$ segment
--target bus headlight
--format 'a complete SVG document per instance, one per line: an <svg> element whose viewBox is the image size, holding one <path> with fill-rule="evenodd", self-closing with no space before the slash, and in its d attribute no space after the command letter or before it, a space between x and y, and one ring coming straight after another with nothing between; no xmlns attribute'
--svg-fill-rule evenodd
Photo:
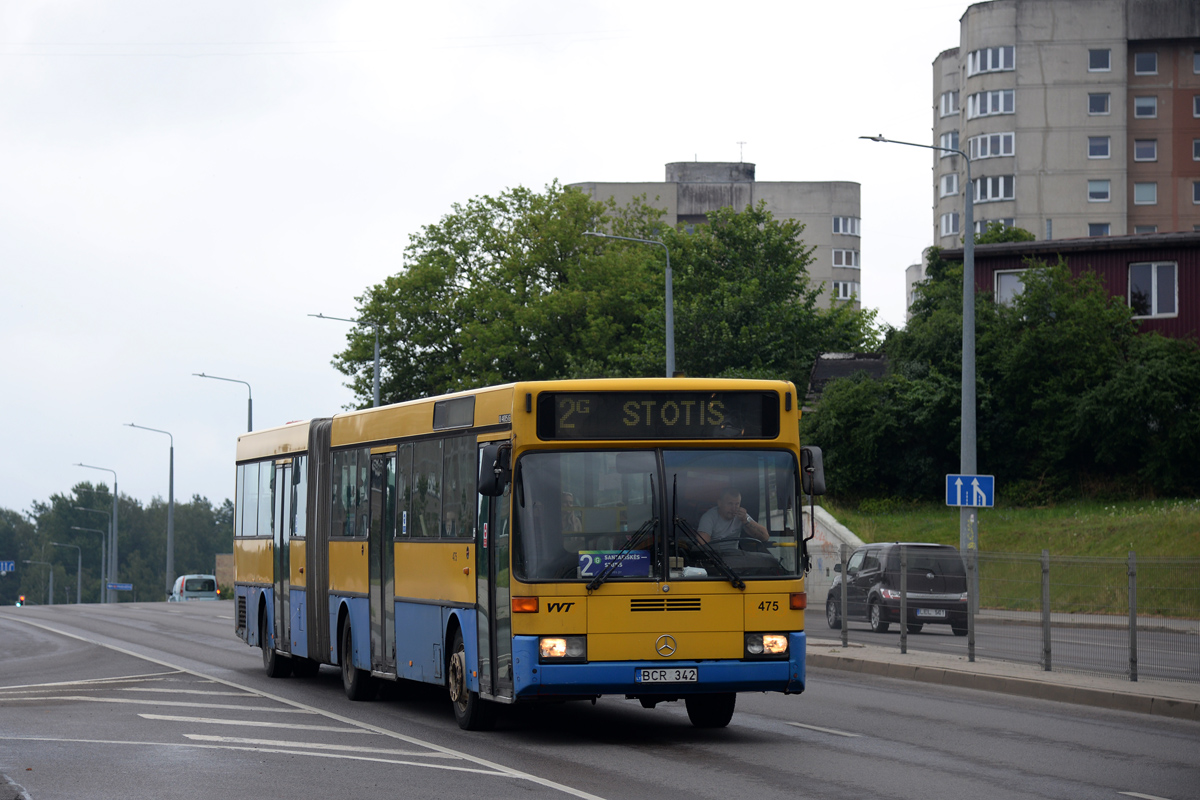
<svg viewBox="0 0 1200 800"><path fill-rule="evenodd" d="M754 659L769 658L782 658L788 656L789 642L788 634L766 633L748 633L745 637L745 657Z"/></svg>
<svg viewBox="0 0 1200 800"><path fill-rule="evenodd" d="M559 636L557 637L540 637L539 642L539 659L543 662L582 662L586 660L586 636Z"/></svg>

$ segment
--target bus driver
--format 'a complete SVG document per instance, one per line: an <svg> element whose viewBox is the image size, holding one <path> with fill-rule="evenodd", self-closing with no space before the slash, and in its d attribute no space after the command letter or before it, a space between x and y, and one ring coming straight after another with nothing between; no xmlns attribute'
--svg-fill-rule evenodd
<svg viewBox="0 0 1200 800"><path fill-rule="evenodd" d="M741 537L750 537L766 543L769 539L769 534L766 528L755 521L741 505L741 493L735 489L727 488L722 491L717 505L701 515L697 530L701 539L719 549L728 550L737 550Z"/></svg>

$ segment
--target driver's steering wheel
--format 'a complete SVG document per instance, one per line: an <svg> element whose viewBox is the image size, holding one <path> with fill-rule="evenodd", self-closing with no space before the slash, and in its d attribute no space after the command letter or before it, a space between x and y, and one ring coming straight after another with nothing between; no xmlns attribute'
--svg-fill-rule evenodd
<svg viewBox="0 0 1200 800"><path fill-rule="evenodd" d="M770 553L768 542L753 537L741 536L738 541L738 548L743 551L747 552Z"/></svg>

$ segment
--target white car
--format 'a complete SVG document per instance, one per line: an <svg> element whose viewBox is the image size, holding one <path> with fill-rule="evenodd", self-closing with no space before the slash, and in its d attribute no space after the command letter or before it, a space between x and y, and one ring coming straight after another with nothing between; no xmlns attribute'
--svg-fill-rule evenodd
<svg viewBox="0 0 1200 800"><path fill-rule="evenodd" d="M168 602L180 602L190 600L217 600L221 599L215 576L210 574L190 574L178 577L173 586Z"/></svg>

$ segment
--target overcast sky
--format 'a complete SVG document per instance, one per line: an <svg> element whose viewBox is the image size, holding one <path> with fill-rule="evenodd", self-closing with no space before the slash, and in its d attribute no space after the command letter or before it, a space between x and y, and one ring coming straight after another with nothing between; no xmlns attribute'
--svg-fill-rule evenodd
<svg viewBox="0 0 1200 800"><path fill-rule="evenodd" d="M144 502L168 493L168 437L121 426L129 421L174 434L176 498L204 495L216 504L232 495L235 437L246 429L247 387L191 376L198 371L251 383L256 429L340 411L353 397L329 362L351 326L307 317L310 312L352 318L356 296L398 270L409 235L448 212L452 203L519 185L540 189L548 183L662 181L667 161L753 161L762 181L854 181L862 184L862 301L892 325L903 325L904 271L932 241L931 152L858 140L864 133L926 143L931 138L931 61L958 41L958 21L968 2L884 0L660 3L644 0L549 2L112 2L0 3L0 409L3 413L0 507L22 511L85 480L111 484L109 474L72 466L79 462L117 470L120 491Z"/></svg>

